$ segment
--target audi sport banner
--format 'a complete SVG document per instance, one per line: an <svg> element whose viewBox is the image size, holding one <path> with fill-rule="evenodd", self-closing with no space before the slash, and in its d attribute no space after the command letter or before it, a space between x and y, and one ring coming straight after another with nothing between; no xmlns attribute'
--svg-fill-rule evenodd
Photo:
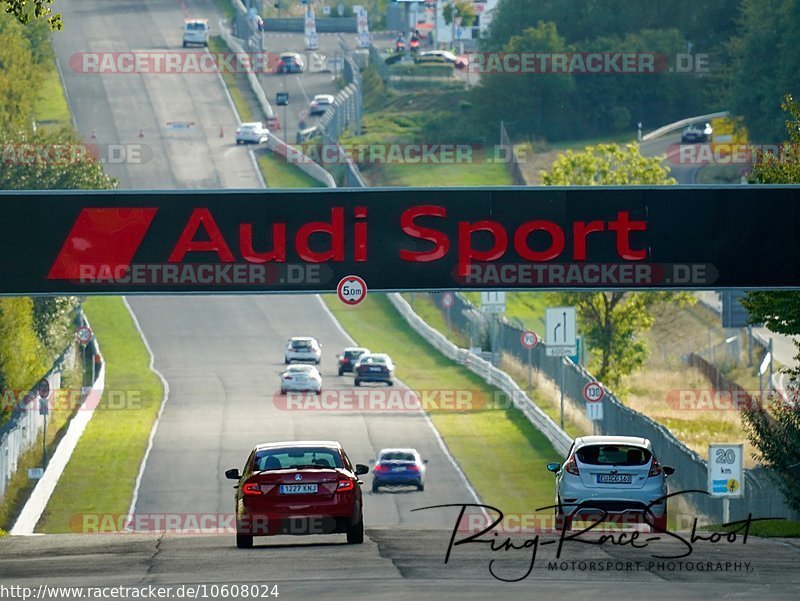
<svg viewBox="0 0 800 601"><path fill-rule="evenodd" d="M694 289L800 287L798 188L754 186L712 188L671 186L652 188L358 189L284 191L88 192L0 192L0 294L69 293L331 291L347 275L361 276L371 290L454 289L546 289L581 288L604 289L676 288Z"/></svg>

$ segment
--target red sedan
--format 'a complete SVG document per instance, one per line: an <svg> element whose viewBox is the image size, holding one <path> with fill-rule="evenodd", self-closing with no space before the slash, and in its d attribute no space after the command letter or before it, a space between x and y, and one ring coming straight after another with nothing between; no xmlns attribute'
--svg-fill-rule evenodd
<svg viewBox="0 0 800 601"><path fill-rule="evenodd" d="M346 533L348 543L359 544L363 542L362 493L358 476L369 472L368 466L359 464L352 465L340 443L328 441L262 443L255 447L248 458L242 474L236 468L225 471L227 479L238 480L235 497L237 520L237 548L250 548L253 544L253 537L283 534L317 534Z"/></svg>

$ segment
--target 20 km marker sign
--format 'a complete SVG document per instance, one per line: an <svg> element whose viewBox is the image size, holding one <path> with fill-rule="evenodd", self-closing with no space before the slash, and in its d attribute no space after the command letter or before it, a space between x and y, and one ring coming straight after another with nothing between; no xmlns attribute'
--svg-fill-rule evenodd
<svg viewBox="0 0 800 601"><path fill-rule="evenodd" d="M601 384L595 381L587 383L584 388L583 393L585 400L592 403L600 401L604 397L604 392L603 388Z"/></svg>
<svg viewBox="0 0 800 601"><path fill-rule="evenodd" d="M363 301L367 294L367 286L364 280L360 276L351 275L341 279L337 287L337 295L341 301L348 305L355 305Z"/></svg>

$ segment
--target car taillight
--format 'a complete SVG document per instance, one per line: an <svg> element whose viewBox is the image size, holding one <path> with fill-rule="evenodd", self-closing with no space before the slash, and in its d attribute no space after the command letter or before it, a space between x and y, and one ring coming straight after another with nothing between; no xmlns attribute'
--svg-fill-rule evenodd
<svg viewBox="0 0 800 601"><path fill-rule="evenodd" d="M410 465L412 466L407 466L407 470L413 472L419 472L419 468L415 465Z"/></svg>
<svg viewBox="0 0 800 601"><path fill-rule="evenodd" d="M579 475L579 471L576 460L574 456L572 456L565 465L564 468L568 473L575 475Z"/></svg>
<svg viewBox="0 0 800 601"><path fill-rule="evenodd" d="M648 477L658 476L663 472L660 465L655 458L653 458L650 470L649 469Z"/></svg>
<svg viewBox="0 0 800 601"><path fill-rule="evenodd" d="M346 364L350 362L350 359L346 357L342 358L342 363L344 363Z"/></svg>
<svg viewBox="0 0 800 601"><path fill-rule="evenodd" d="M250 482L245 484L244 485L242 491L244 495L261 495L262 493L259 483Z"/></svg>
<svg viewBox="0 0 800 601"><path fill-rule="evenodd" d="M293 379L292 376L286 376L285 375L284 380L291 380Z"/></svg>
<svg viewBox="0 0 800 601"><path fill-rule="evenodd" d="M337 492L341 492L354 490L355 486L355 482L352 480L340 480L338 484Z"/></svg>
<svg viewBox="0 0 800 601"><path fill-rule="evenodd" d="M378 473L382 473L388 471L388 467L383 465L376 465L373 470L374 472Z"/></svg>

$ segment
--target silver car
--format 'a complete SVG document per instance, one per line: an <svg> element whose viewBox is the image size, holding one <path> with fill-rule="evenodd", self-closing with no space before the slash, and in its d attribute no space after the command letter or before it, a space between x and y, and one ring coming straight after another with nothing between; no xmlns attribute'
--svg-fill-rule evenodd
<svg viewBox="0 0 800 601"><path fill-rule="evenodd" d="M285 352L285 364L289 364L293 361L313 362L318 365L321 360L321 346L318 340L312 337L293 337L287 341Z"/></svg>
<svg viewBox="0 0 800 601"><path fill-rule="evenodd" d="M304 391L313 392L317 394L321 393L322 383L322 378L317 368L312 365L290 365L281 375L281 395L289 391Z"/></svg>
<svg viewBox="0 0 800 601"><path fill-rule="evenodd" d="M547 469L556 474L556 529L570 529L574 519L585 519L589 521L598 521L607 513L603 521L613 519L625 522L629 520L644 521L657 529L665 530L667 522L667 501L661 498L667 495L666 477L675 472L674 468L660 465L653 452L651 442L646 438L623 436L587 436L575 438L564 464L549 463Z"/></svg>

